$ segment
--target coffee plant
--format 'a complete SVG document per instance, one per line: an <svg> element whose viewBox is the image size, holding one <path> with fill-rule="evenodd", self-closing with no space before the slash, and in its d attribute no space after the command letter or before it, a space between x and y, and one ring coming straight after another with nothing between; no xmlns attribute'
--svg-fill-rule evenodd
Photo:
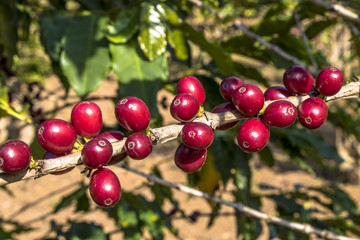
<svg viewBox="0 0 360 240"><path fill-rule="evenodd" d="M120 232L123 239L145 239L184 238L186 230L173 223L179 218L196 224L200 217L206 217L209 228L215 227L218 219L224 214L224 205L233 209L227 217L236 227L231 238L254 239L259 237L273 239L354 239L360 236L360 210L354 194L344 189L346 185L359 185L360 131L359 127L360 19L357 13L360 6L359 1L293 0L242 0L137 1L109 0L2 0L0 6L0 117L11 122L1 128L8 136L1 135L0 158L0 188L6 194L12 194L9 184L21 181L25 185L37 185L37 178L67 178L67 174L77 171L84 177L78 187L54 205L52 215L71 208L74 214L83 214L81 218L63 223L51 221L51 230L37 238L42 239L108 239ZM291 171L308 175L322 184L297 184L283 190L271 178L259 183L253 174L258 168L269 169L279 174ZM168 142L176 142L169 164L186 176L186 183L167 181L160 162L152 163L146 159ZM107 97L96 98L91 94L108 81L116 81L118 95L110 98L114 104L111 114L117 120L115 125L104 124L105 112L96 102ZM0 218L0 239L20 239L37 229L3 214ZM150 196L121 183L122 178L114 172L117 167L145 178L143 186L151 192ZM191 197L201 197L210 207L210 213L200 206L189 215L186 206L175 197L174 191L183 191ZM61 90L66 90L63 98L67 101L75 94L77 101L46 111L39 105ZM87 221L86 216L89 212L103 213L118 226L115 231L107 232L101 221ZM34 137L26 141L13 133L19 130L13 122L34 128ZM46 89L45 84L54 74L61 83L61 89ZM69 121L53 117L62 109L70 106ZM272 201L275 215L261 210L265 201ZM164 112L173 118L171 124L164 124ZM150 167L151 171L135 168L140 163ZM161 91L167 92L166 97L159 101L158 96ZM201 230L195 238L203 237Z"/></svg>

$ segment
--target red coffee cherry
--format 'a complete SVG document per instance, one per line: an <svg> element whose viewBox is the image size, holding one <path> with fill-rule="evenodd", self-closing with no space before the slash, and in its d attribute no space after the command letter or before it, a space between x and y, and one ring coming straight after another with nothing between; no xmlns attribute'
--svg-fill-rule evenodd
<svg viewBox="0 0 360 240"><path fill-rule="evenodd" d="M293 94L288 91L285 87L281 86L274 86L267 89L264 94L265 98L265 101L271 100L275 100L284 99L293 95Z"/></svg>
<svg viewBox="0 0 360 240"><path fill-rule="evenodd" d="M214 134L212 128L207 125L203 123L197 122L189 122L184 125L180 133L180 138L183 143L187 146L196 149L204 149L209 147L212 143L214 139Z"/></svg>
<svg viewBox="0 0 360 240"><path fill-rule="evenodd" d="M291 93L298 94L302 95L307 94L312 90L313 84L313 77L304 67L296 65L291 67L286 70L283 76L283 83L285 86Z"/></svg>
<svg viewBox="0 0 360 240"><path fill-rule="evenodd" d="M73 127L67 122L63 120L57 119L50 119L42 123L38 129L37 134L37 140L42 148L50 152L57 154L64 154L70 152L76 140L76 133Z"/></svg>
<svg viewBox="0 0 360 240"><path fill-rule="evenodd" d="M240 127L238 131L237 140L239 145L241 149L247 152L257 152L263 149L267 144L270 136L270 132L268 126L261 120L256 118L253 118L246 120Z"/></svg>
<svg viewBox="0 0 360 240"><path fill-rule="evenodd" d="M235 106L230 102L226 102L228 103L223 103L215 107L211 112L214 113L222 113L228 111L232 111L236 110ZM220 122L220 126L217 127L216 130L226 130L231 128L235 126L239 121L235 121L235 122L225 124L221 124Z"/></svg>
<svg viewBox="0 0 360 240"><path fill-rule="evenodd" d="M310 97L302 102L299 107L298 109L299 115L299 121L303 127L310 129L314 129L318 128L326 121L328 112L327 106L325 102L321 98L315 97Z"/></svg>
<svg viewBox="0 0 360 240"><path fill-rule="evenodd" d="M245 84L240 87L236 89L233 95L232 100L233 103L235 107L240 113L248 116L257 114L262 108L264 104L265 100L264 96L260 88L255 85L251 84Z"/></svg>
<svg viewBox="0 0 360 240"><path fill-rule="evenodd" d="M89 188L91 197L96 204L102 207L106 208L115 206L121 198L121 187L120 182L118 178L114 172L109 169L104 168L100 168L93 173L90 179Z"/></svg>
<svg viewBox="0 0 360 240"><path fill-rule="evenodd" d="M24 142L19 140L12 140L5 142L0 148L0 169L5 172L8 173L14 173L19 172L26 169L29 165L31 158L31 150L29 146Z"/></svg>
<svg viewBox="0 0 360 240"><path fill-rule="evenodd" d="M87 101L83 101L78 103L73 107L71 115L71 122L77 134L82 137L89 138L94 137L100 133L102 126L102 115L101 110L98 105L92 102Z"/></svg>
<svg viewBox="0 0 360 240"><path fill-rule="evenodd" d="M316 79L316 88L319 93L325 96L330 96L334 95L339 92L342 87L344 81L342 72L338 69L334 67L328 67L324 69L318 74L318 75Z"/></svg>
<svg viewBox="0 0 360 240"><path fill-rule="evenodd" d="M113 151L113 149L111 143L107 140L103 138L94 138L85 144L82 150L81 155L82 160L85 166L89 168L94 169L100 168L106 165L109 161L112 155Z"/></svg>
<svg viewBox="0 0 360 240"><path fill-rule="evenodd" d="M146 130L150 123L151 117L150 112L148 108L144 102L140 98L130 96L120 99L116 105L115 110L115 114L118 121L120 125L126 129L126 130L136 132Z"/></svg>
<svg viewBox="0 0 360 240"><path fill-rule="evenodd" d="M291 102L284 100L278 100L268 105L264 112L263 117L266 123L271 126L280 128L284 128L289 126L293 124L297 118L297 109Z"/></svg>
<svg viewBox="0 0 360 240"><path fill-rule="evenodd" d="M138 132L131 134L127 139L125 143L125 148L127 155L133 159L138 160L144 159L145 158L151 154L152 150L152 144L149 138L147 135L141 132Z"/></svg>
<svg viewBox="0 0 360 240"><path fill-rule="evenodd" d="M200 105L194 96L190 94L186 93L183 93L176 95L172 102L170 106L170 112L173 118L179 121L184 122L188 122L194 120L197 115L198 114Z"/></svg>
<svg viewBox="0 0 360 240"><path fill-rule="evenodd" d="M205 162L207 155L207 149L203 149L199 150L188 147L184 144L180 144L176 151L175 156L175 163L177 167L178 167L185 172L191 173L197 171L202 167Z"/></svg>
<svg viewBox="0 0 360 240"><path fill-rule="evenodd" d="M188 77L183 78L178 82L177 87L177 94L186 93L188 93L194 96L197 100L200 106L205 102L206 94L205 96L205 91L202 84L201 83L198 79L192 76L188 76Z"/></svg>
<svg viewBox="0 0 360 240"><path fill-rule="evenodd" d="M49 152L45 152L42 157L42 159L52 159L67 155L67 154L71 154L69 153L60 155ZM62 170L50 173L50 174L55 175L61 175L66 173L74 169L76 167L69 167L69 168Z"/></svg>
<svg viewBox="0 0 360 240"><path fill-rule="evenodd" d="M125 137L125 134L123 132L114 130L109 130L98 135L96 138L103 138L107 140L111 143L113 142L120 141ZM106 165L110 166L118 163L125 159L127 155L126 152L125 152L118 155L113 156L110 160Z"/></svg>
<svg viewBox="0 0 360 240"><path fill-rule="evenodd" d="M235 90L239 87L244 84L242 80L236 77L232 76L230 77L228 77L223 80L220 85L220 92L224 99L230 102L232 102L232 96Z"/></svg>

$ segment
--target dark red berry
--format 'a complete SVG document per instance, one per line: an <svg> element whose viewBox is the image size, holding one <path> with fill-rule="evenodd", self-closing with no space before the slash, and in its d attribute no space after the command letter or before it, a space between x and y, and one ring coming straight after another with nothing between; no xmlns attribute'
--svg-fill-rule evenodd
<svg viewBox="0 0 360 240"><path fill-rule="evenodd" d="M328 112L327 106L325 102L320 98L314 97L310 97L302 102L299 107L298 109L299 115L299 120L302 126L303 126L309 129L314 129L318 128L326 121Z"/></svg>
<svg viewBox="0 0 360 240"><path fill-rule="evenodd" d="M19 140L12 140L5 142L0 148L0 169L3 171L7 173L15 173L23 170L27 168L30 162L31 158L31 150L29 146L24 142Z"/></svg>
<svg viewBox="0 0 360 240"><path fill-rule="evenodd" d="M223 103L215 107L211 112L214 113L222 113L228 111L232 111L236 110L237 111L234 105L230 102L225 102L227 103ZM231 128L235 126L239 121L234 121L234 122L223 124L220 121L220 126L217 127L216 130L226 130Z"/></svg>
<svg viewBox="0 0 360 240"><path fill-rule="evenodd" d="M291 94L285 87L281 86L274 86L267 89L264 94L265 98L265 101L271 100L275 100L284 99L288 97L292 96L292 92Z"/></svg>
<svg viewBox="0 0 360 240"><path fill-rule="evenodd" d="M42 123L38 129L37 134L37 139L41 147L50 152L58 154L64 154L72 150L72 148L76 140L76 133L73 127L67 122L63 120L57 119L50 119Z"/></svg>
<svg viewBox="0 0 360 240"><path fill-rule="evenodd" d="M145 134L141 132L137 132L132 134L126 139L125 146L124 145L127 155L133 159L140 160L145 158L151 154L152 150L152 144L148 136Z"/></svg>
<svg viewBox="0 0 360 240"><path fill-rule="evenodd" d="M78 103L73 107L71 115L71 122L77 134L82 137L89 138L94 137L100 133L102 126L102 115L101 110L98 105L92 102L87 101L83 101Z"/></svg>
<svg viewBox="0 0 360 240"><path fill-rule="evenodd" d="M49 152L45 152L42 157L42 159L52 159L67 155L68 154L64 154L60 155ZM63 170L58 171L50 173L50 174L55 175L61 175L66 173L70 171L76 167L70 167L68 168L67 168Z"/></svg>
<svg viewBox="0 0 360 240"><path fill-rule="evenodd" d="M266 123L271 126L275 127L284 128L289 126L294 123L297 118L297 109L291 102L284 100L278 100L268 105L264 112L263 117Z"/></svg>
<svg viewBox="0 0 360 240"><path fill-rule="evenodd" d="M116 105L115 110L115 114L117 119L121 126L125 128L126 130L136 132L146 130L150 123L151 117L150 112L146 104L139 98L130 96L120 99Z"/></svg>
<svg viewBox="0 0 360 240"><path fill-rule="evenodd" d="M120 131L113 130L109 130L98 135L96 138L102 138L107 139L110 143L123 140L123 139L125 136L125 134ZM126 152L125 152L118 155L113 156L107 164L108 165L113 165L118 163L125 159L127 155Z"/></svg>
<svg viewBox="0 0 360 240"><path fill-rule="evenodd" d="M236 89L233 95L232 100L233 103L236 109L241 113L248 116L257 114L262 108L264 105L265 99L263 93L260 88L255 85L251 84L245 84L240 87Z"/></svg>
<svg viewBox="0 0 360 240"><path fill-rule="evenodd" d="M174 118L179 121L186 122L192 121L197 115L198 114L200 105L194 96L190 94L186 93L183 93L176 95L172 102L170 106L170 112L173 117Z"/></svg>
<svg viewBox="0 0 360 240"><path fill-rule="evenodd" d="M256 118L253 118L246 120L240 127L238 131L237 140L240 147L242 149L247 152L257 152L263 149L267 144L270 136L270 132L268 126L261 120Z"/></svg>
<svg viewBox="0 0 360 240"><path fill-rule="evenodd" d="M324 69L318 74L318 75L316 79L316 88L319 93L325 96L330 96L334 95L339 92L342 87L344 81L342 72L338 69L334 67L328 67Z"/></svg>
<svg viewBox="0 0 360 240"><path fill-rule="evenodd" d="M313 77L304 67L296 65L291 67L286 70L283 76L283 83L285 86L291 93L298 94L302 95L307 94L312 90L313 84Z"/></svg>
<svg viewBox="0 0 360 240"><path fill-rule="evenodd" d="M111 207L115 206L121 197L121 187L120 182L118 178L114 172L109 169L104 168L100 168L93 173L91 177L89 185L90 193L91 197L96 204L102 207Z"/></svg>
<svg viewBox="0 0 360 240"><path fill-rule="evenodd" d="M185 172L194 172L198 170L202 167L205 162L207 155L207 149L203 149L199 150L188 147L184 144L180 144L176 151L175 156L175 163L177 167L178 167Z"/></svg>
<svg viewBox="0 0 360 240"><path fill-rule="evenodd" d="M232 76L230 77L228 77L223 80L220 85L220 92L224 99L230 102L232 102L232 96L235 90L244 84L242 80L236 77Z"/></svg>
<svg viewBox="0 0 360 240"><path fill-rule="evenodd" d="M189 147L196 149L204 149L209 147L212 143L214 139L214 134L212 129L207 125L203 123L197 122L189 122L184 125L180 133L180 138L183 143Z"/></svg>
<svg viewBox="0 0 360 240"><path fill-rule="evenodd" d="M188 93L192 95L197 99L200 106L205 102L206 94L205 96L205 91L202 84L201 83L198 79L192 76L188 76L188 77L183 78L178 82L177 87L177 94L184 93Z"/></svg>
<svg viewBox="0 0 360 240"><path fill-rule="evenodd" d="M111 143L107 140L103 138L94 138L85 144L82 150L81 155L82 160L85 166L90 167L88 168L95 169L100 168L106 165L109 161L112 155L113 151L113 149Z"/></svg>

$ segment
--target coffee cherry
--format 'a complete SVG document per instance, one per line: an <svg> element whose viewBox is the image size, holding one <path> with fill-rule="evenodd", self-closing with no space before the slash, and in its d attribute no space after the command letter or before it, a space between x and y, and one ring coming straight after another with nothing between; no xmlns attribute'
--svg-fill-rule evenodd
<svg viewBox="0 0 360 240"><path fill-rule="evenodd" d="M268 105L264 112L263 117L266 123L271 126L280 128L284 128L289 126L294 123L297 117L297 109L291 102L284 100L278 100Z"/></svg>
<svg viewBox="0 0 360 240"><path fill-rule="evenodd" d="M236 77L232 76L230 77L228 77L223 80L220 85L220 92L224 99L230 102L232 101L232 96L235 90L239 87L244 84L242 80Z"/></svg>
<svg viewBox="0 0 360 240"><path fill-rule="evenodd" d="M152 150L152 144L149 138L147 135L141 132L138 132L134 133L128 137L125 143L125 148L127 155L133 159L138 160L144 159L145 158L151 154Z"/></svg>
<svg viewBox="0 0 360 240"><path fill-rule="evenodd" d="M198 170L202 167L205 162L207 155L207 149L203 149L199 150L188 147L184 144L180 144L176 151L175 156L175 163L177 167L178 167L185 172L194 172Z"/></svg>
<svg viewBox="0 0 360 240"><path fill-rule="evenodd" d="M109 130L98 135L96 138L102 138L107 139L110 143L118 141L121 141L125 136L125 134L120 131L113 130ZM113 156L107 164L109 167L109 165L113 165L118 163L125 159L127 155L126 152Z"/></svg>
<svg viewBox="0 0 360 240"><path fill-rule="evenodd" d="M304 67L296 65L291 67L286 70L283 76L283 83L285 86L291 93L298 94L302 95L307 94L312 90L313 84L313 77Z"/></svg>
<svg viewBox="0 0 360 240"><path fill-rule="evenodd" d="M215 107L211 112L214 113L222 113L228 111L232 111L236 110L237 111L235 107L231 102L226 102L228 103L223 103ZM224 124L220 123L220 126L217 127L216 130L226 130L231 128L235 126L239 121L235 121L231 123L228 123Z"/></svg>
<svg viewBox="0 0 360 240"><path fill-rule="evenodd" d="M42 148L50 152L57 154L64 154L72 150L72 148L76 140L76 133L74 129L70 124L63 120L57 119L50 119L42 123L38 129L37 134L37 140Z"/></svg>
<svg viewBox="0 0 360 240"><path fill-rule="evenodd" d="M198 79L192 76L188 76L188 77L183 78L178 82L177 87L177 94L186 93L193 95L197 100L200 106L205 102L206 94L205 96L205 91L202 84L201 83Z"/></svg>
<svg viewBox="0 0 360 240"><path fill-rule="evenodd" d="M102 207L106 208L115 206L121 197L121 187L120 182L118 178L114 172L109 169L104 168L100 168L93 173L90 179L89 188L91 197L96 204Z"/></svg>
<svg viewBox="0 0 360 240"><path fill-rule="evenodd" d="M318 128L326 121L328 112L327 106L325 102L320 98L314 97L310 97L302 102L299 107L298 109L299 113L299 121L303 127L310 129L314 129Z"/></svg>
<svg viewBox="0 0 360 240"><path fill-rule="evenodd" d="M186 93L183 93L176 95L172 102L170 106L170 112L173 117L174 118L179 121L186 122L192 121L197 115L199 111L199 104L195 97L193 95Z"/></svg>
<svg viewBox="0 0 360 240"><path fill-rule="evenodd" d="M270 136L270 132L268 126L261 120L256 118L253 118L246 120L240 127L238 131L237 140L239 145L241 149L247 152L257 152L263 149L267 144Z"/></svg>
<svg viewBox="0 0 360 240"><path fill-rule="evenodd" d="M316 88L319 93L325 96L330 96L334 95L339 92L342 86L344 81L342 72L338 69L334 67L328 67L324 69L323 69L318 75L316 79Z"/></svg>
<svg viewBox="0 0 360 240"><path fill-rule="evenodd" d="M291 94L285 87L281 86L274 86L267 89L264 94L265 98L265 101L271 100L271 101L275 100L284 99L288 97L292 96L292 92Z"/></svg>
<svg viewBox="0 0 360 240"><path fill-rule="evenodd" d="M71 122L77 134L82 137L89 138L95 137L101 131L102 125L102 115L101 110L98 105L92 102L87 101L83 101L76 104L72 110L71 115Z"/></svg>
<svg viewBox="0 0 360 240"><path fill-rule="evenodd" d="M240 87L236 89L233 95L232 100L233 103L235 107L241 114L248 115L248 116L257 114L262 108L264 104L265 99L263 94L260 88L255 85L251 84L245 84Z"/></svg>
<svg viewBox="0 0 360 240"><path fill-rule="evenodd" d="M52 159L67 155L68 154L64 154L60 155L49 152L45 152L42 157L42 159ZM58 171L50 173L50 174L55 175L61 175L66 173L70 171L76 167L70 167L68 168L67 168L63 170Z"/></svg>
<svg viewBox="0 0 360 240"><path fill-rule="evenodd" d="M125 128L126 130L136 132L146 130L150 123L151 117L150 112L148 108L144 102L140 99L136 97L130 97L121 98L116 105L115 110L115 114L117 119L121 126Z"/></svg>
<svg viewBox="0 0 360 240"><path fill-rule="evenodd" d="M31 150L29 146L24 142L19 140L12 140L5 142L0 148L0 169L3 171L7 173L15 173L23 170L27 168L30 162L31 158Z"/></svg>
<svg viewBox="0 0 360 240"><path fill-rule="evenodd" d="M103 138L94 138L85 144L82 150L81 155L82 160L85 166L89 168L94 169L100 168L106 165L109 161L111 157L113 152L113 148L110 142L107 140Z"/></svg>
<svg viewBox="0 0 360 240"><path fill-rule="evenodd" d="M183 143L187 146L196 149L204 149L209 147L212 143L214 139L214 134L211 128L207 125L203 123L197 122L189 122L184 125L180 133L180 138Z"/></svg>

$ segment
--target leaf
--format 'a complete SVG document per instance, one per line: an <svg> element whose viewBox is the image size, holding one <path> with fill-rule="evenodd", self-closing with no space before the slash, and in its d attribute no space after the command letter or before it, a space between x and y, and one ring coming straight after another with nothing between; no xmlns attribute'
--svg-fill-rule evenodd
<svg viewBox="0 0 360 240"><path fill-rule="evenodd" d="M84 194L86 197L86 191L88 188L87 186L83 185L80 186L80 187L65 197L63 197L61 201L56 205L54 210L53 213L56 213L62 209L69 206L71 204L75 201L81 200L82 203L83 199ZM77 203L77 209L82 210L87 208L79 205L79 203Z"/></svg>
<svg viewBox="0 0 360 240"><path fill-rule="evenodd" d="M16 45L18 40L17 28L19 16L19 13L16 7L12 6L6 1L1 1L0 4L0 49L3 50L3 53L7 60L10 66L12 65L13 57L17 53L17 49ZM1 50L0 53L1 55Z"/></svg>
<svg viewBox="0 0 360 240"><path fill-rule="evenodd" d="M338 23L338 19L336 18L332 19L328 19L321 21L313 21L307 28L305 32L305 33L309 40L313 39L323 31L333 25L337 23Z"/></svg>
<svg viewBox="0 0 360 240"><path fill-rule="evenodd" d="M274 155L273 157L272 152L268 146L267 146L261 151L257 153L259 154L261 161L262 161L268 165L270 167L274 166L275 162Z"/></svg>
<svg viewBox="0 0 360 240"><path fill-rule="evenodd" d="M238 71L239 75L255 80L267 87L269 87L270 86L268 82L261 74L257 69L249 66L246 66L238 62L234 62L235 69Z"/></svg>
<svg viewBox="0 0 360 240"><path fill-rule="evenodd" d="M104 1L94 0L76 0L74 1L78 2L81 6L82 7L88 10L104 10L104 6L103 5L105 4L101 3Z"/></svg>
<svg viewBox="0 0 360 240"><path fill-rule="evenodd" d="M175 52L175 56L180 60L184 61L188 59L189 58L189 54L188 45L184 36L183 32L178 30L170 30L168 33L168 40L171 47L174 48Z"/></svg>
<svg viewBox="0 0 360 240"><path fill-rule="evenodd" d="M75 240L80 240L84 239L89 240L109 240L109 235L105 234L103 228L99 225L92 223L81 222L79 223L71 221L69 222L70 226L70 227L69 231L64 234L69 238L66 239Z"/></svg>

